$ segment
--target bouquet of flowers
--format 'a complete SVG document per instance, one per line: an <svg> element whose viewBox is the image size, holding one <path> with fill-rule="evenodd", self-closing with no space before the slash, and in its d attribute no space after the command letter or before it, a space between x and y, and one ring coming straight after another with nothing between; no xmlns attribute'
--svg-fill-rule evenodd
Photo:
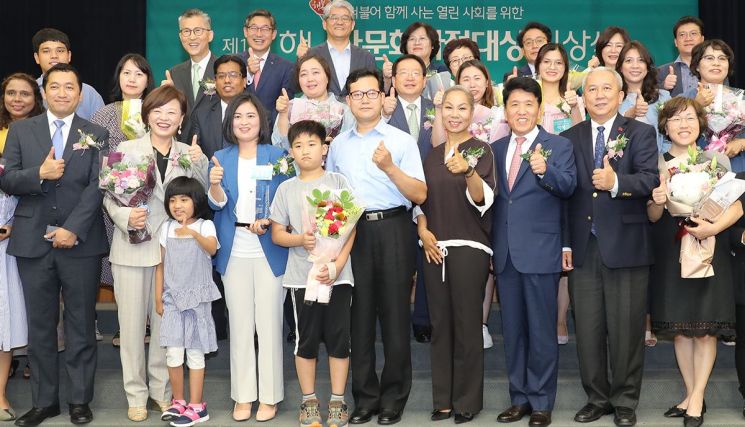
<svg viewBox="0 0 745 427"><path fill-rule="evenodd" d="M476 105L469 129L471 136L487 143L493 142L500 138L509 134L510 130L508 125L504 118L503 109L499 107L488 108L482 105Z"/></svg>
<svg viewBox="0 0 745 427"><path fill-rule="evenodd" d="M745 192L745 181L735 179L735 175L729 171L729 159L720 152L703 152L699 147L689 146L687 155L678 157L669 161L660 169L667 172L666 184L668 200L665 206L671 215L683 217L694 216L712 222L716 221L727 208ZM680 261L682 278L697 278L714 276L712 264L714 249L716 240L714 236L700 241L688 234L683 226L687 224L684 219L680 224L680 231L676 237L681 240Z"/></svg>
<svg viewBox="0 0 745 427"><path fill-rule="evenodd" d="M333 138L337 136L342 126L345 112L342 104L338 102L318 102L304 98L292 99L289 116L290 125L303 120L312 120L321 123L326 129L327 138Z"/></svg>
<svg viewBox="0 0 745 427"><path fill-rule="evenodd" d="M709 106L705 107L708 125L705 134L709 142L705 149L709 151L723 152L727 143L745 129L745 103L742 90L729 87L722 85L716 85L712 89L715 94L713 102Z"/></svg>
<svg viewBox="0 0 745 427"><path fill-rule="evenodd" d="M126 154L115 151L101 154L101 169L99 175L99 188L101 189L122 207L142 207L147 208L147 202L155 186L155 163L152 155L144 155ZM137 230L129 230L129 243L136 244L151 240L151 232L146 225L145 229Z"/></svg>
<svg viewBox="0 0 745 427"><path fill-rule="evenodd" d="M308 194L304 195L303 203L306 208L303 215L304 229L312 231L316 239L315 247L310 253L308 260L314 264L308 275L307 284L305 292L305 303L311 303L315 301L326 305L330 300L331 286L323 286L315 279L323 265L328 268L330 277L335 278L336 274L335 261L363 212L364 208L348 190L333 190L326 188L317 188Z"/></svg>
<svg viewBox="0 0 745 427"><path fill-rule="evenodd" d="M143 122L141 114L142 100L138 99L134 99L130 100L124 100L122 103L122 117L120 127L125 136L129 140L140 138L146 133L146 128Z"/></svg>

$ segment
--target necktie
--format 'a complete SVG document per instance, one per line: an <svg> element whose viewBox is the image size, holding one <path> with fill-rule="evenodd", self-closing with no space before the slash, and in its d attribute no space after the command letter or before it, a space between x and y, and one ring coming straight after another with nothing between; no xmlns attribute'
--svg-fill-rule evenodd
<svg viewBox="0 0 745 427"><path fill-rule="evenodd" d="M598 126L597 129L598 132L595 143L594 162L594 168L601 168L603 163L603 158L605 154L605 147L604 126Z"/></svg>
<svg viewBox="0 0 745 427"><path fill-rule="evenodd" d="M260 67L259 69L254 75L253 81L254 89L257 89L262 72L261 65L261 61L262 63L264 59L262 57L260 60Z"/></svg>
<svg viewBox="0 0 745 427"><path fill-rule="evenodd" d="M408 124L410 134L414 139L418 141L419 131L419 127L417 109L417 104L410 104L406 107L409 111Z"/></svg>
<svg viewBox="0 0 745 427"><path fill-rule="evenodd" d="M61 159L64 153L65 144L63 139L63 135L62 128L64 125L64 120L55 120L54 123L57 128L54 133L52 138L52 142L55 152L55 159L57 160Z"/></svg>
<svg viewBox="0 0 745 427"><path fill-rule="evenodd" d="M192 74L192 86L194 99L196 99L200 86L200 67L198 63L194 63L193 65Z"/></svg>
<svg viewBox="0 0 745 427"><path fill-rule="evenodd" d="M511 192L521 165L522 160L521 156L522 152L522 144L526 141L526 137L515 137L516 147L514 151L510 166L508 178L508 187Z"/></svg>

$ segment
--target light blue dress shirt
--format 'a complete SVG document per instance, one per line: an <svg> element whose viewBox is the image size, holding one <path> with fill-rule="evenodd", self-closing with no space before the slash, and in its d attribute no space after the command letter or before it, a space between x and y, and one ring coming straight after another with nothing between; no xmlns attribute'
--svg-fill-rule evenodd
<svg viewBox="0 0 745 427"><path fill-rule="evenodd" d="M351 42L346 46L344 50L340 52L334 48L328 41L328 48L333 65L340 87L343 92L347 78L350 73L351 63Z"/></svg>
<svg viewBox="0 0 745 427"><path fill-rule="evenodd" d="M679 56L675 59L674 63L680 63L681 77L680 75L682 88L683 93L684 93L697 86L699 80L692 72L687 64Z"/></svg>
<svg viewBox="0 0 745 427"><path fill-rule="evenodd" d="M364 205L366 211L383 210L403 205L411 209L412 203L398 189L386 174L376 166L372 159L373 155L381 140L391 155L393 162L407 175L425 183L424 173L417 143L409 134L387 124L381 119L374 129L363 135L359 133L355 127L338 135L330 147L325 166L328 171L341 173L348 179L357 197Z"/></svg>
<svg viewBox="0 0 745 427"><path fill-rule="evenodd" d="M659 153L664 153L668 151L671 145L670 141L666 140L664 136L658 131L658 117L660 105L661 105L672 98L667 90L660 89L658 99L655 103L649 104L647 112L644 118L644 122L653 126L657 134L657 142ZM619 113L623 114L635 105L635 100L627 96L619 107Z"/></svg>
<svg viewBox="0 0 745 427"><path fill-rule="evenodd" d="M94 113L104 106L103 100L100 94L91 86L83 82L82 87L82 99L76 110L77 115L86 120L90 120ZM41 76L36 80L43 93L42 82L43 84L43 76ZM44 103L44 107L47 108L47 103L45 98Z"/></svg>

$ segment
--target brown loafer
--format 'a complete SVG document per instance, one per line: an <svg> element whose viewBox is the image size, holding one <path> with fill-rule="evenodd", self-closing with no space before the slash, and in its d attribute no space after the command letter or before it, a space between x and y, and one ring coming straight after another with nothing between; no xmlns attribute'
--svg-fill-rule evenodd
<svg viewBox="0 0 745 427"><path fill-rule="evenodd" d="M531 412L531 407L528 405L513 405L498 415L497 421L503 423L509 423L518 421Z"/></svg>
<svg viewBox="0 0 745 427"><path fill-rule="evenodd" d="M551 411L533 411L530 417L528 426L540 426L544 427L551 424Z"/></svg>

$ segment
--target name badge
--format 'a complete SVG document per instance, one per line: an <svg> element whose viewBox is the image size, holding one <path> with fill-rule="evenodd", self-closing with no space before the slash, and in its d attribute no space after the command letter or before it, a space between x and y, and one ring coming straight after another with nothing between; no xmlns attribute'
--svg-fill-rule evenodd
<svg viewBox="0 0 745 427"><path fill-rule="evenodd" d="M273 165L257 165L254 169L251 178L255 180L271 180L273 175Z"/></svg>
<svg viewBox="0 0 745 427"><path fill-rule="evenodd" d="M554 133L559 133L570 128L572 126L572 122L571 118L564 118L562 119L555 119L553 122Z"/></svg>

